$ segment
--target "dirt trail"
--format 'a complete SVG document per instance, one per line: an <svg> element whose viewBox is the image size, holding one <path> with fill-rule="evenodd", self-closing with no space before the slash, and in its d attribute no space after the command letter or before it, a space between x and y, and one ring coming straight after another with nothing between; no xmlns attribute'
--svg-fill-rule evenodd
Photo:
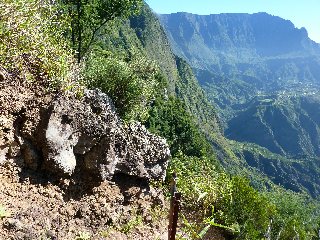
<svg viewBox="0 0 320 240"><path fill-rule="evenodd" d="M90 186L90 183L80 183L73 185L72 181L53 182L48 177L41 175L36 175L24 170L17 166L10 165L6 167L0 167L0 203L6 210L9 216L0 220L0 239L78 239L84 239L89 236L93 239L166 239L166 219L162 194L153 189L149 189L146 185L138 180L131 180L124 176L120 176L113 182L104 182L97 186Z"/></svg>

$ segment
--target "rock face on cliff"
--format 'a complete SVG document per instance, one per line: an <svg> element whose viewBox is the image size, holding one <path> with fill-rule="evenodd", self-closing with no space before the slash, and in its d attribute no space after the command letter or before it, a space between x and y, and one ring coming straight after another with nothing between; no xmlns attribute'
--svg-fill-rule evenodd
<svg viewBox="0 0 320 240"><path fill-rule="evenodd" d="M0 135L1 139L0 146L0 164L10 159L18 158L23 159L25 165L34 170L44 169L59 177L70 176L75 173L85 174L98 181L111 179L116 173L120 173L150 180L164 178L168 160L170 156L170 152L165 140L148 132L140 123L131 123L127 125L123 123L116 113L110 98L98 90L86 90L83 97L79 99L73 96L45 94L43 89L22 85L18 88L15 83L10 84L2 81L0 91L1 114L0 123Z"/></svg>
<svg viewBox="0 0 320 240"><path fill-rule="evenodd" d="M40 135L43 140L40 144L44 155L44 161L43 166L48 170L54 173L71 175L77 168L91 172L93 176L98 176L103 180L110 179L116 173L122 173L148 179L153 179L164 178L168 159L170 155L168 147L165 140L150 133L140 123L132 123L126 126L122 123L116 114L114 107L110 99L104 94L98 91L93 91L87 90L82 100L63 97L56 99L44 114L43 119L41 124L43 127Z"/></svg>

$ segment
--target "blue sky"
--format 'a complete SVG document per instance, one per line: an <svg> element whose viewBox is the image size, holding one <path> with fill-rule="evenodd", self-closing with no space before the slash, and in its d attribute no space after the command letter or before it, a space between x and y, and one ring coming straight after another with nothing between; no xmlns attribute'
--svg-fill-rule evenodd
<svg viewBox="0 0 320 240"><path fill-rule="evenodd" d="M247 13L266 12L273 15L279 16L285 19L291 20L297 28L305 27L309 33L309 37L319 43L320 43L320 0L145 0L156 13L164 13L187 12L198 14L235 13Z"/></svg>

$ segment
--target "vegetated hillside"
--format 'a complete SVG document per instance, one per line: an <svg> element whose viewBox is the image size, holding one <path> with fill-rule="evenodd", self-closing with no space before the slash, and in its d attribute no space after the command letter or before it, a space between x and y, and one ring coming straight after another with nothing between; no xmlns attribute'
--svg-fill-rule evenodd
<svg viewBox="0 0 320 240"><path fill-rule="evenodd" d="M265 13L249 14L222 14L202 16L186 13L178 13L166 15L159 15L160 19L167 32L172 45L175 52L190 63L199 82L207 94L208 98L217 107L227 137L234 140L253 143L244 153L239 145L233 144L234 152L243 152L238 156L249 164L253 160L259 162L258 152L263 152L259 145L265 148L268 153L263 162L268 168L258 164L252 165L259 172L268 176L272 179L277 170L272 167L274 160L278 158L283 168L284 176L288 177L292 169L306 177L297 177L300 186L315 195L318 190L311 186L313 177L318 175L318 170L312 173L295 166L294 159L305 162L307 168L314 166L312 162L319 158L319 125L317 119L320 104L317 97L320 87L320 45L309 39L305 28L298 29L289 21ZM289 185L284 177L275 181L297 191L297 188ZM226 163L232 168L232 163ZM247 155L248 150L253 153Z"/></svg>
<svg viewBox="0 0 320 240"><path fill-rule="evenodd" d="M258 97L250 102L244 111L243 111L229 122L229 127L226 131L226 136L241 142L245 141L257 143L275 153L289 156L295 158L299 158L307 156L320 156L320 123L319 119L320 104L318 96L304 96L298 97L274 96L273 98L267 97Z"/></svg>
<svg viewBox="0 0 320 240"><path fill-rule="evenodd" d="M215 108L208 100L205 94L194 75L191 68L187 62L173 53L167 37L157 17L146 4L142 9L140 14L132 17L126 22L120 21L108 27L107 34L101 37L101 41L104 49L109 51L113 51L126 56L130 58L137 52L154 61L160 68L162 76L168 85L164 93L159 91L159 95L173 96L181 100L196 123L203 131L207 132L208 137L216 144L217 150L224 152L227 146L223 146L225 142L221 134L222 130L220 121ZM227 153L222 153L222 155L227 155Z"/></svg>
<svg viewBox="0 0 320 240"><path fill-rule="evenodd" d="M234 141L231 144L236 155L245 162L244 168L250 169L253 173L252 175L257 174L261 174L267 176L273 183L278 184L288 189L298 192L302 190L310 193L313 197L317 197L320 192L320 186L319 175L320 169L319 160L316 158L304 158L296 159L285 157L279 154L272 153L267 149L255 144L249 143L242 143ZM261 183L257 182L254 177L250 178L254 186L261 188Z"/></svg>

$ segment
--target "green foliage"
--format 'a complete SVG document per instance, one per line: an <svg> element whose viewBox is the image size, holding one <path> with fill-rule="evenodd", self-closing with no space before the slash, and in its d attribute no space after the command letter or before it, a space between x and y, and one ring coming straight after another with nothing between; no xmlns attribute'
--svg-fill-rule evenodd
<svg viewBox="0 0 320 240"><path fill-rule="evenodd" d="M128 222L124 224L119 227L119 231L125 234L127 234L131 231L137 227L142 225L143 223L143 219L141 215L136 215L135 217L131 218Z"/></svg>
<svg viewBox="0 0 320 240"><path fill-rule="evenodd" d="M237 239L264 239L267 235L274 239L317 239L318 233L320 226L320 203L314 199L305 194L300 194L279 188L274 188L267 192L259 192L252 187L247 179L237 176L232 177L223 172L219 171L215 164L214 159L191 157L181 154L173 158L169 165L168 172L177 172L178 178L178 190L182 193L183 199L183 203L182 210L184 231L188 233L194 239L201 239L201 236L210 237L210 228L214 227L216 228L223 229L231 234Z"/></svg>
<svg viewBox="0 0 320 240"><path fill-rule="evenodd" d="M72 44L74 49L77 53L78 63L82 59L96 40L97 36L104 26L108 22L118 17L126 18L133 14L138 13L143 0L75 0L61 0L62 7L69 16L71 20L71 29L70 35Z"/></svg>
<svg viewBox="0 0 320 240"><path fill-rule="evenodd" d="M128 59L124 59L107 52L101 53L91 54L85 63L85 68L83 69L82 78L84 79L85 85L91 88L98 88L109 95L112 99L120 116L127 120L133 119L144 120L148 114L148 106L158 82L158 70L155 64L137 53Z"/></svg>
<svg viewBox="0 0 320 240"><path fill-rule="evenodd" d="M55 86L63 84L70 85L71 68L73 61L72 54L64 40L64 36L62 30L68 26L66 16L60 13L56 6L51 4L52 1L46 0L42 1L32 0L18 0L14 1L8 0L4 0L0 2L0 64L6 68L11 72L15 72L26 79L31 80L45 80L49 86L51 85Z"/></svg>
<svg viewBox="0 0 320 240"><path fill-rule="evenodd" d="M227 195L222 200L218 202L217 207L218 211L215 215L216 219L225 222L223 223L229 226L236 223L240 225L240 232L237 238L240 239L262 239L264 235L267 230L269 222L272 217L275 213L275 206L269 202L267 198L258 193L258 191L251 187L249 181L241 177L236 176L231 178L231 194Z"/></svg>
<svg viewBox="0 0 320 240"><path fill-rule="evenodd" d="M218 192L227 192L229 188L228 183L228 179L227 175L223 173L219 173L216 169L214 161L212 161L206 158L191 157L180 154L172 159L169 165L168 172L176 172L177 176L179 177L178 186L179 191L182 192L185 206L186 206L190 209L197 210L204 216L211 213L212 204L220 197ZM218 180L220 184L217 184Z"/></svg>
<svg viewBox="0 0 320 240"><path fill-rule="evenodd" d="M149 129L149 130L162 136L166 138L169 144L172 155L175 155L181 152L189 156L195 156L199 157L207 155L207 153L211 152L211 147L204 136L194 122L191 116L187 111L185 106L182 101L171 96L168 100L164 100L159 97L153 103L153 105L149 113L149 118L146 123L146 125Z"/></svg>
<svg viewBox="0 0 320 240"><path fill-rule="evenodd" d="M320 228L320 203L316 201L306 194L302 194L296 193L289 191L285 191L282 189L274 189L272 192L265 193L268 198L272 202L277 205L277 214L273 217L273 221L271 225L272 234L271 238L274 239L278 237L280 239L318 239L318 231Z"/></svg>
<svg viewBox="0 0 320 240"><path fill-rule="evenodd" d="M222 172L217 171L213 161L206 158L188 157L182 155L173 159L169 167L169 171L175 171L179 177L178 188L182 193L184 201L183 203L184 213L189 222L198 222L198 225L192 225L193 231L200 235L208 225L225 229L236 234L238 239L261 239L267 230L269 222L275 212L275 206L250 186L249 182L243 178L239 177L231 177ZM199 223L199 219L203 221Z"/></svg>

